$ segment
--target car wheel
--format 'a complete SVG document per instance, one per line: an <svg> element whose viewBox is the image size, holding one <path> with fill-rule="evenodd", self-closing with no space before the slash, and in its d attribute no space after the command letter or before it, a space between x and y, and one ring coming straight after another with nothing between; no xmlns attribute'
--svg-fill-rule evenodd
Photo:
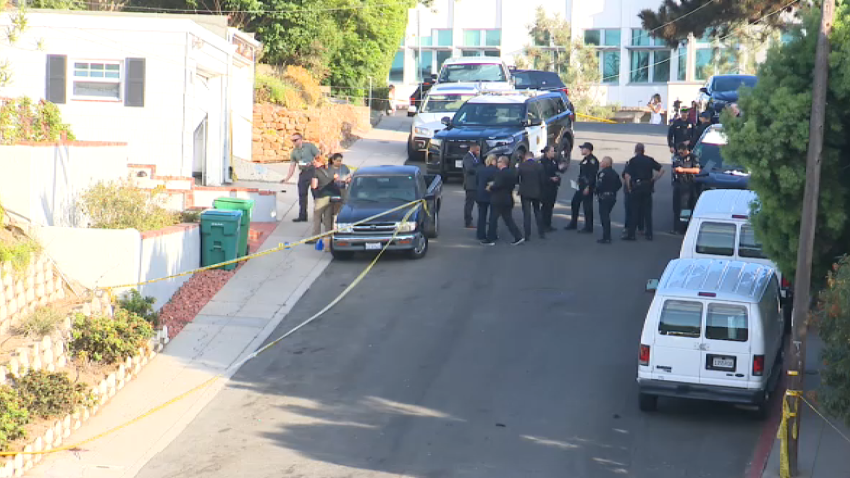
<svg viewBox="0 0 850 478"><path fill-rule="evenodd" d="M421 159L420 156L419 152L415 150L412 144L412 140L410 137L407 143L407 155L409 160L412 161L416 161Z"/></svg>
<svg viewBox="0 0 850 478"><path fill-rule="evenodd" d="M341 261L349 260L353 257L354 253L353 251L340 251L335 249L331 245L331 254L334 260L339 260L343 260Z"/></svg>
<svg viewBox="0 0 850 478"><path fill-rule="evenodd" d="M414 248L408 251L409 258L415 260L424 258L426 256L428 249L428 237L423 234L420 239L414 247Z"/></svg>
<svg viewBox="0 0 850 478"><path fill-rule="evenodd" d="M560 151L564 159L569 160L570 158L572 147L572 142L568 138L564 138L561 143L560 147Z"/></svg>
<svg viewBox="0 0 850 478"><path fill-rule="evenodd" d="M427 229L427 234L428 238L433 239L437 238L439 234L439 210L435 210L434 213L433 225L429 226Z"/></svg>
<svg viewBox="0 0 850 478"><path fill-rule="evenodd" d="M653 412L657 410L658 396L641 393L639 393L639 409L644 412Z"/></svg>

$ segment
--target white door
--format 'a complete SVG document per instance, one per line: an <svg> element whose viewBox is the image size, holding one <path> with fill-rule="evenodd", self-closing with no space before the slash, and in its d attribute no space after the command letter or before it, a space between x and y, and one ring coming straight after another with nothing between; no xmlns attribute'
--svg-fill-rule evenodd
<svg viewBox="0 0 850 478"><path fill-rule="evenodd" d="M701 335L703 308L703 304L698 301L667 299L661 306L655 338L650 350L650 370L653 379L694 384L699 383L701 352L700 347L702 342Z"/></svg>
<svg viewBox="0 0 850 478"><path fill-rule="evenodd" d="M546 146L546 140L547 128L544 118L540 109L538 101L532 101L528 106L527 117L529 124L540 123L534 126L526 126L529 146L529 151L536 154Z"/></svg>
<svg viewBox="0 0 850 478"><path fill-rule="evenodd" d="M722 302L708 302L705 311L704 337L701 347L701 361L700 384L745 388L752 374L752 366L751 341L754 340L751 323L754 318L750 310L751 304Z"/></svg>

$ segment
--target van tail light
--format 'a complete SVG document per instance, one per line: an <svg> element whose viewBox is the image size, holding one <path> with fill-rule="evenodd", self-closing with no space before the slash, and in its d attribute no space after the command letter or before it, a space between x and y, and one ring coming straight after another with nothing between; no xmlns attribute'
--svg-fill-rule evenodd
<svg viewBox="0 0 850 478"><path fill-rule="evenodd" d="M791 283L787 278L783 277L781 281L781 286L783 289L787 289L791 288L792 284Z"/></svg>
<svg viewBox="0 0 850 478"><path fill-rule="evenodd" d="M650 346L642 344L640 345L639 360L639 365L644 366L648 366L650 357Z"/></svg>
<svg viewBox="0 0 850 478"><path fill-rule="evenodd" d="M752 372L753 376L762 376L764 372L764 355L754 355Z"/></svg>
<svg viewBox="0 0 850 478"><path fill-rule="evenodd" d="M748 219L748 215L744 215L734 214L732 216L733 219Z"/></svg>

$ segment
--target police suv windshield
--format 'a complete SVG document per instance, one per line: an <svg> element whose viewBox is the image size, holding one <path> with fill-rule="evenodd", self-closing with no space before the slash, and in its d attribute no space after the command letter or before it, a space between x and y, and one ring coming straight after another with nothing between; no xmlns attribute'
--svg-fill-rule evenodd
<svg viewBox="0 0 850 478"><path fill-rule="evenodd" d="M469 99L475 96L473 95L446 94L442 95L429 95L420 112L426 113L455 112Z"/></svg>
<svg viewBox="0 0 850 478"><path fill-rule="evenodd" d="M400 175L396 176L355 176L352 181L349 196L352 201L375 202L398 201L412 201L416 200L416 181L414 176L410 175Z"/></svg>
<svg viewBox="0 0 850 478"><path fill-rule="evenodd" d="M526 108L525 104L517 103L504 104L494 103L465 103L456 114L452 122L456 126L521 126L526 117Z"/></svg>
<svg viewBox="0 0 850 478"><path fill-rule="evenodd" d="M441 83L466 82L506 82L507 80L502 65L498 63L492 64L448 64L443 66L438 82Z"/></svg>
<svg viewBox="0 0 850 478"><path fill-rule="evenodd" d="M713 90L717 92L736 91L741 87L754 87L757 82L757 77L718 77L720 78L715 78Z"/></svg>
<svg viewBox="0 0 850 478"><path fill-rule="evenodd" d="M725 163L721 153L721 145L717 144L700 142L695 147L693 153L698 158L701 169L716 170L722 169L729 170L746 171L743 167L729 163Z"/></svg>

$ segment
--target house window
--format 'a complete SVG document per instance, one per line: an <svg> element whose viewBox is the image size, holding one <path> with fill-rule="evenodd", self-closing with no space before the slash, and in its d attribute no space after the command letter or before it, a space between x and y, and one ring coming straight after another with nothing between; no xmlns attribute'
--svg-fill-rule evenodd
<svg viewBox="0 0 850 478"><path fill-rule="evenodd" d="M422 36L420 40L420 45L423 46L432 46L432 37L430 36Z"/></svg>
<svg viewBox="0 0 850 478"><path fill-rule="evenodd" d="M687 43L683 42L677 50L678 63L677 66L677 81L686 81L687 71Z"/></svg>
<svg viewBox="0 0 850 478"><path fill-rule="evenodd" d="M404 51L398 51L395 56L390 70L389 79L390 82L401 83L404 81L404 64L405 56Z"/></svg>
<svg viewBox="0 0 850 478"><path fill-rule="evenodd" d="M619 83L620 55L620 42L621 38L619 29L592 29L584 31L584 37L586 45L596 46L598 51L597 56L600 66L602 83Z"/></svg>
<svg viewBox="0 0 850 478"><path fill-rule="evenodd" d="M499 47L501 44L501 29L490 29L486 30L480 29L468 29L464 31L464 41L463 46L468 47Z"/></svg>
<svg viewBox="0 0 850 478"><path fill-rule="evenodd" d="M436 37L437 41L436 46L452 46L453 42L453 31L450 29L434 29L432 32L432 37Z"/></svg>
<svg viewBox="0 0 850 478"><path fill-rule="evenodd" d="M650 37L647 31L640 29L631 29L631 47L645 48L647 49L631 49L630 54L630 83L666 83L670 78L670 50L655 48L665 46L664 42Z"/></svg>
<svg viewBox="0 0 850 478"><path fill-rule="evenodd" d="M619 29L593 29L584 31L585 44L589 45L603 47L619 47L620 45L621 33Z"/></svg>
<svg viewBox="0 0 850 478"><path fill-rule="evenodd" d="M419 65L420 77L416 80L419 81L429 78L432 73L434 72L433 68L434 50L422 50L421 55L421 61L418 61Z"/></svg>
<svg viewBox="0 0 850 478"><path fill-rule="evenodd" d="M734 74L740 71L738 52L736 49L728 48L722 48L718 49L712 48L700 48L696 50L695 70L695 79L699 81L707 80L711 75L726 74Z"/></svg>
<svg viewBox="0 0 850 478"><path fill-rule="evenodd" d="M73 98L90 99L107 99L120 100L122 88L122 62L73 62L73 75L72 94Z"/></svg>
<svg viewBox="0 0 850 478"><path fill-rule="evenodd" d="M602 74L601 83L619 83L620 57L620 51L598 51L598 57Z"/></svg>
<svg viewBox="0 0 850 478"><path fill-rule="evenodd" d="M436 62L437 62L435 71L438 72L440 71L443 64L446 60L451 58L453 52L449 51L436 51Z"/></svg>
<svg viewBox="0 0 850 478"><path fill-rule="evenodd" d="M651 46L662 47L666 46L663 39L655 38L651 37L646 30L638 29L632 29L632 33L631 46Z"/></svg>
<svg viewBox="0 0 850 478"><path fill-rule="evenodd" d="M500 57L501 55L499 50L462 50L462 57Z"/></svg>

